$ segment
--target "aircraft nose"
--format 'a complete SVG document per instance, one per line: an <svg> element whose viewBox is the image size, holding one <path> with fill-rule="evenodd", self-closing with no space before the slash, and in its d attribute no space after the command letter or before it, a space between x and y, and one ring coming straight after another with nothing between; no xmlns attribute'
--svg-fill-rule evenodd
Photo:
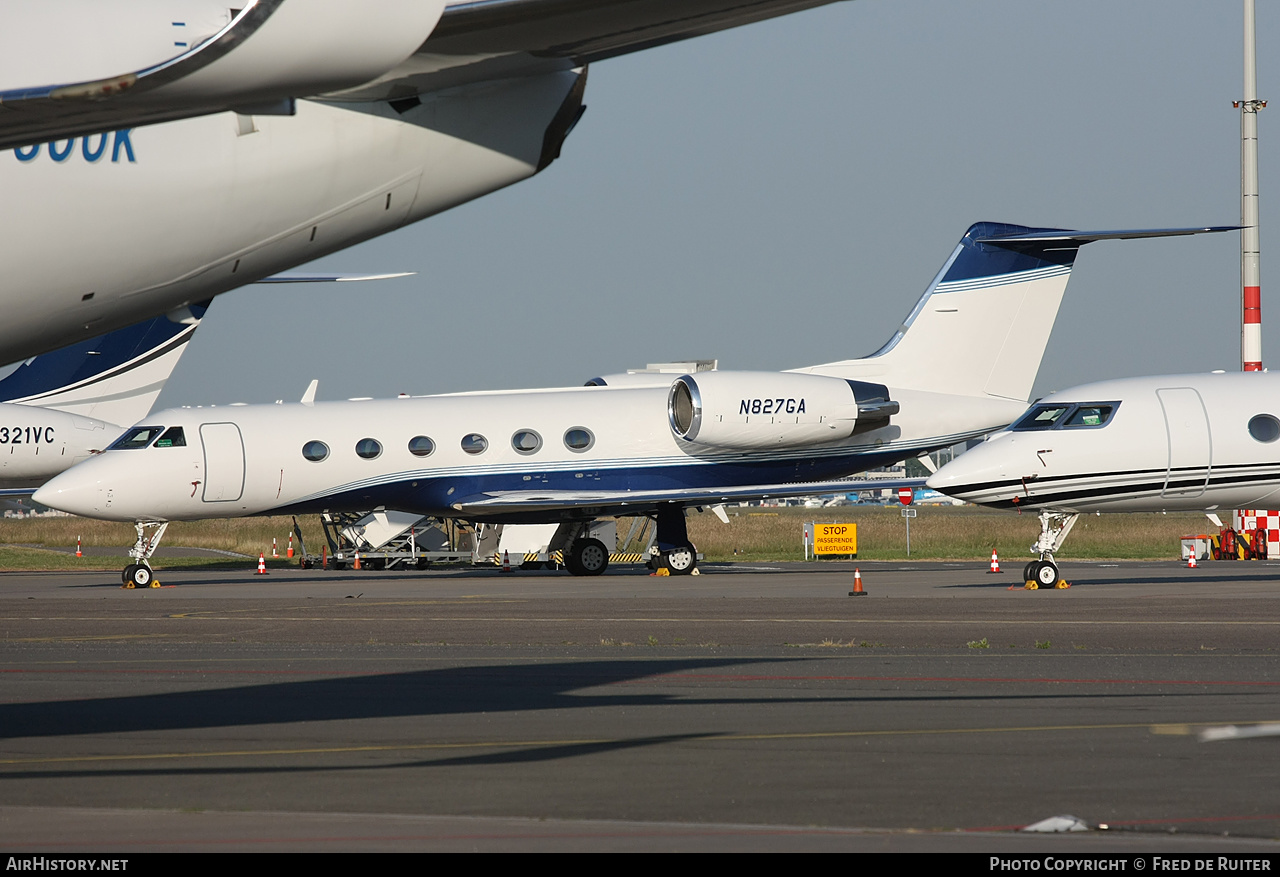
<svg viewBox="0 0 1280 877"><path fill-rule="evenodd" d="M101 480L83 471L89 460L53 478L35 492L32 497L35 502L58 510L85 517L104 517L111 491L104 489Z"/></svg>
<svg viewBox="0 0 1280 877"><path fill-rule="evenodd" d="M997 439L987 442L968 451L942 467L926 480L927 486L942 493L976 503L997 502L1005 498L998 484L1004 480L1002 473L1006 467L1004 457L1009 448L1003 447L1006 443Z"/></svg>

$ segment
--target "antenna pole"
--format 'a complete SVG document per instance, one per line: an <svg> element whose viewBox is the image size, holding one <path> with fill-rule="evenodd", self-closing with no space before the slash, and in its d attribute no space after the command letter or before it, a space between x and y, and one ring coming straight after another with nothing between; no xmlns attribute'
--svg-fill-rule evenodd
<svg viewBox="0 0 1280 877"><path fill-rule="evenodd" d="M1241 268L1242 296L1241 359L1242 371L1262 371L1259 222L1257 110L1266 107L1266 101L1257 100L1255 37L1255 0L1244 0L1244 99L1233 104L1241 110Z"/></svg>

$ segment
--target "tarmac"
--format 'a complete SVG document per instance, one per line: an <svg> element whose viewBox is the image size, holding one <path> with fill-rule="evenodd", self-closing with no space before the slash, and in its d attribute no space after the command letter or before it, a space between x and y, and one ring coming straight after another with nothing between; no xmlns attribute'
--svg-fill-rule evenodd
<svg viewBox="0 0 1280 877"><path fill-rule="evenodd" d="M705 564L697 577L658 578L639 567L613 569L603 577L464 569L403 572L271 570L157 571L162 588L123 591L116 573L0 573L0 846L11 852L541 850L1092 852L1280 853L1280 738L1280 563L1064 563L1069 590L1025 591L1005 560L1006 572L992 576L984 563ZM1018 831L1059 814L1075 816L1091 829L1062 835ZM1235 738L1204 742L1204 731L1236 726ZM850 598L855 564L868 595Z"/></svg>

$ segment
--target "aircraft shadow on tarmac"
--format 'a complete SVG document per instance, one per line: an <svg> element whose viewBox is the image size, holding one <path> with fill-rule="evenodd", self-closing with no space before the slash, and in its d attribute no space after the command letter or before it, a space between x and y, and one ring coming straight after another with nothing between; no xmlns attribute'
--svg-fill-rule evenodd
<svg viewBox="0 0 1280 877"><path fill-rule="evenodd" d="M700 697L693 693L575 693L583 690L705 669L765 663L792 665L820 659L711 659L693 658L660 660L617 660L460 667L381 674L366 674L297 681L131 696L0 704L0 739L106 734L441 715L642 706L777 704L773 697ZM863 694L833 694L788 699L787 703L954 702L1131 699L1162 694L1054 692L1045 694L925 691L890 693L875 689Z"/></svg>

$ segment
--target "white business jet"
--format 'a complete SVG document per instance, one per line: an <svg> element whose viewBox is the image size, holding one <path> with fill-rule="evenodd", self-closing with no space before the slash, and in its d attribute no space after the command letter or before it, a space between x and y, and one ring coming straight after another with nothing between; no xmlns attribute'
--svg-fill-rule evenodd
<svg viewBox="0 0 1280 877"><path fill-rule="evenodd" d="M996 508L1038 510L1043 532L1032 550L1040 556L1024 569L1026 580L1050 588L1061 580L1054 557L1081 512L1204 510L1275 507L1280 488L1280 376L1267 373L1216 373L1146 377L1105 381L1056 392L1037 402L1010 427L948 463L926 481L929 487L960 499Z"/></svg>
<svg viewBox="0 0 1280 877"><path fill-rule="evenodd" d="M197 302L403 226L532 176L555 160L582 112L588 65L619 55L817 6L829 0L289 0L13 0L5 5L0 47L0 232L5 242L5 269L0 279L0 362L15 361Z"/></svg>
<svg viewBox="0 0 1280 877"><path fill-rule="evenodd" d="M965 441L1006 425L1024 409L1079 247L1095 240L1195 233L1214 229L1076 232L980 222L970 228L891 340L872 356L781 372L708 371L682 375L636 374L597 378L585 387L357 401L165 410L149 417L104 452L53 480L34 496L38 502L84 516L135 521L142 546L146 527L177 520L285 513L390 509L482 523L560 523L550 550L564 550L567 567L576 574L599 574L609 564L604 544L580 535L597 516L650 515L656 519L657 561L678 575L693 571L696 554L685 529L684 508L757 498L850 491L861 485L835 479ZM124 578L151 580L145 556L136 555Z"/></svg>

